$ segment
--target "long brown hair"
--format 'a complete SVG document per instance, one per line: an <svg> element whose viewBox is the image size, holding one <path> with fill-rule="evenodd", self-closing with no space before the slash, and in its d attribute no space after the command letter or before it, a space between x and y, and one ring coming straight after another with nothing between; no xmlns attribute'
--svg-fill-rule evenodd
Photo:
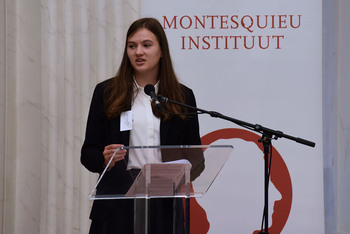
<svg viewBox="0 0 350 234"><path fill-rule="evenodd" d="M128 40L138 29L145 28L152 32L156 37L159 43L161 49L162 55L159 62L160 63L158 76L159 86L158 94L169 98L178 102L184 102L184 96L183 91L174 71L170 54L167 38L163 29L159 21L153 18L142 18L135 21L129 28L127 32L123 57L118 71L116 75L106 88L105 97L105 111L108 118L111 119L116 117L124 111L130 110L133 96L133 88L134 82L133 80L134 70L127 55L127 44ZM185 110L179 106L166 103L162 106L166 111L174 113L181 113ZM172 116L159 111L154 108L152 109L157 117L162 117L166 120L172 118Z"/></svg>

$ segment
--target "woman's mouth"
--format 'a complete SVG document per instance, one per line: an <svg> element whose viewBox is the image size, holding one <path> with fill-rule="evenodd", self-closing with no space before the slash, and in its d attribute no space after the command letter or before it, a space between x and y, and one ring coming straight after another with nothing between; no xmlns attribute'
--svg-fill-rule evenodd
<svg viewBox="0 0 350 234"><path fill-rule="evenodd" d="M136 59L136 63L137 65L141 65L144 64L145 60L146 59Z"/></svg>

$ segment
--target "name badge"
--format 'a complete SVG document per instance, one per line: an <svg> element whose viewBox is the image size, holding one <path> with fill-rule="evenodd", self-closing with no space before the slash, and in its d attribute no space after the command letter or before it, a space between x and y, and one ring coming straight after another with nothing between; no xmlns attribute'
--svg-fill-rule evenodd
<svg viewBox="0 0 350 234"><path fill-rule="evenodd" d="M132 129L132 111L130 110L131 111L126 111L121 113L120 122L120 131L127 131Z"/></svg>

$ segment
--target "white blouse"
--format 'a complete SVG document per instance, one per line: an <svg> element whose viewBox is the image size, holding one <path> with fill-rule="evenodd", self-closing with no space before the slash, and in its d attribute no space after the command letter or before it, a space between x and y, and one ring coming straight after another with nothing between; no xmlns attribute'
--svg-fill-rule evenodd
<svg viewBox="0 0 350 234"><path fill-rule="evenodd" d="M144 88L139 86L135 79L134 94L134 98L131 109L132 113L132 128L130 131L130 139L129 146L160 146L160 119L153 115L151 104L151 99L148 95L144 93ZM134 169L136 168L141 169L144 164L151 163L159 163L162 161L161 154L159 149L150 149L140 150L130 150L128 163L127 170ZM155 88L157 94L159 87L158 81Z"/></svg>

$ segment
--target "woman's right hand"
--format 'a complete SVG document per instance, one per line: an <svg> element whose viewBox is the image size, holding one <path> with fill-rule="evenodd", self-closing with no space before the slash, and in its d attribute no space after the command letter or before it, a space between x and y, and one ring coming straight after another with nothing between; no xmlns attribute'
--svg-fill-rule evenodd
<svg viewBox="0 0 350 234"><path fill-rule="evenodd" d="M119 148L125 146L121 144L110 144L112 145L107 145L104 149L103 153L105 161L104 162L104 166L106 167L113 155L115 151ZM124 149L120 149L115 155L109 166L109 168L110 170L113 166L114 168L115 163L119 161L124 160L125 156L127 151Z"/></svg>

